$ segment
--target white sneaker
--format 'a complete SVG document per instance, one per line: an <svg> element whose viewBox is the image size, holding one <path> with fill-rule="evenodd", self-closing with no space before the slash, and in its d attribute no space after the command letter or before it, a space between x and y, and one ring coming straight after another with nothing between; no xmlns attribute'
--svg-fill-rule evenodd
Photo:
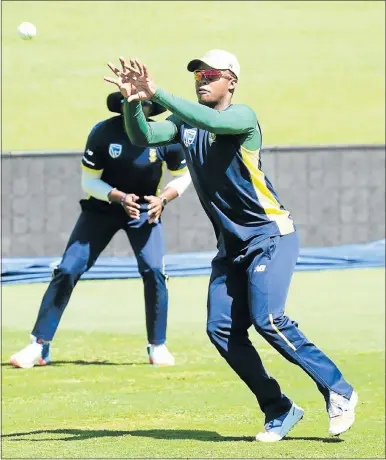
<svg viewBox="0 0 386 460"><path fill-rule="evenodd" d="M284 438L291 429L302 419L304 414L304 410L293 403L290 410L285 414L278 418L266 423L264 427L266 431L261 432L256 435L256 440L263 442L275 442L279 441Z"/></svg>
<svg viewBox="0 0 386 460"><path fill-rule="evenodd" d="M11 356L9 363L16 367L21 368L32 368L35 364L39 364L42 359L43 345L39 343L35 342L30 344L24 348L20 351Z"/></svg>
<svg viewBox="0 0 386 460"><path fill-rule="evenodd" d="M328 413L330 418L329 429L329 434L333 436L337 436L349 430L355 421L355 407L358 401L358 395L354 390L350 398L350 399L331 391L330 394L330 399L328 405Z"/></svg>
<svg viewBox="0 0 386 460"><path fill-rule="evenodd" d="M150 364L157 366L171 366L175 365L175 359L168 350L165 344L157 345L153 345L149 344L147 350L148 350L149 360Z"/></svg>

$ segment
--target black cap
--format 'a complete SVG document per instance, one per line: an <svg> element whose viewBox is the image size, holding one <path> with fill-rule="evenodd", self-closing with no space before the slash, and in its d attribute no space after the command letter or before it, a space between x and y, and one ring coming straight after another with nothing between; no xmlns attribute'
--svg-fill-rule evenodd
<svg viewBox="0 0 386 460"><path fill-rule="evenodd" d="M121 114L122 112L121 107L122 109L123 97L121 92L110 93L107 97L107 106L108 110L112 112ZM159 104L153 101L144 101L143 104L151 104L152 107L151 116L155 116L160 114L166 111L166 108Z"/></svg>

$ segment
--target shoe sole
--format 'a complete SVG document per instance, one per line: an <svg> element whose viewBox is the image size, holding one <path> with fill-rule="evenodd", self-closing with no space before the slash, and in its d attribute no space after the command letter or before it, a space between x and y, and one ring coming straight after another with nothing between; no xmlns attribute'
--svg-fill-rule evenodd
<svg viewBox="0 0 386 460"><path fill-rule="evenodd" d="M154 366L164 367L173 366L176 364L172 363L154 363L153 360L149 359L149 364L153 365Z"/></svg>
<svg viewBox="0 0 386 460"><path fill-rule="evenodd" d="M346 429L345 430L335 434L329 432L329 435L332 437L338 437L343 434L348 432L352 427L355 421L355 417L351 425Z"/></svg>
<svg viewBox="0 0 386 460"><path fill-rule="evenodd" d="M27 368L28 369L33 367L36 365L42 366L46 366L46 365L50 364L50 361L46 362L45 360L41 359L34 365L30 367L28 367ZM9 362L9 364L17 368L26 368L26 367L24 367L19 364L15 359L11 359Z"/></svg>
<svg viewBox="0 0 386 460"><path fill-rule="evenodd" d="M343 434L349 431L352 427L355 421L355 416L354 414L354 418L351 424L347 428L342 431L338 433L333 433L329 432L329 435L332 437L338 437Z"/></svg>
<svg viewBox="0 0 386 460"><path fill-rule="evenodd" d="M12 358L9 362L9 364L10 364L17 368L22 368L16 360L12 360Z"/></svg>

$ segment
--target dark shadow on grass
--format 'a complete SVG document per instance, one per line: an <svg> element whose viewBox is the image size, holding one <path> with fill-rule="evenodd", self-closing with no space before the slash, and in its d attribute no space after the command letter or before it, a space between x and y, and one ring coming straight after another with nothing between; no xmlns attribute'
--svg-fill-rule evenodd
<svg viewBox="0 0 386 460"><path fill-rule="evenodd" d="M281 441L314 441L326 443L337 443L344 442L344 440L340 438L336 437L328 437L324 438L320 437L290 437L290 436L285 438Z"/></svg>
<svg viewBox="0 0 386 460"><path fill-rule="evenodd" d="M64 360L62 361L54 361L49 364L49 366L53 366L74 365L96 365L119 366L129 366L146 365L150 364L147 362L129 362L125 363L125 362L121 363L111 362L107 360L100 361L98 360L79 360L69 361ZM14 367L10 364L6 362L1 364L2 368L4 366ZM42 366L36 366L38 368Z"/></svg>
<svg viewBox="0 0 386 460"><path fill-rule="evenodd" d="M191 440L215 442L238 441L250 442L254 441L254 437L242 437L222 436L216 432L212 431L196 430L164 430L160 429L148 430L119 431L113 430L99 430L65 429L55 429L53 430L41 430L26 432L13 433L2 435L3 439L8 438L12 441L28 441L32 442L55 441L76 441L106 437L122 437L126 436L141 437L146 437L155 439L184 440ZM49 434L64 435L67 437L54 438L40 437L41 434ZM33 438L25 438L25 436L33 436Z"/></svg>
<svg viewBox="0 0 386 460"><path fill-rule="evenodd" d="M149 363L147 362L123 362L121 363L111 362L107 360L100 361L98 360L89 361L87 360L82 360L68 361L62 360L64 361L54 361L49 365L52 366L58 366L70 364L81 365L97 365L118 366L130 366L145 365L149 365Z"/></svg>
<svg viewBox="0 0 386 460"><path fill-rule="evenodd" d="M212 431L196 430L166 430L162 429L126 431L106 430L57 429L51 430L41 430L6 434L1 437L6 438L10 438L11 441L28 441L32 442L59 441L76 441L106 437L144 437L156 439L181 440L194 440L208 442L255 442L255 437L239 436L240 437L229 436L222 436L216 432ZM324 438L318 437L287 437L282 441L312 441L324 443L337 443L344 442L342 439L329 437ZM65 435L65 437L52 438L40 437L41 434ZM35 438L25 438L25 436L32 436Z"/></svg>

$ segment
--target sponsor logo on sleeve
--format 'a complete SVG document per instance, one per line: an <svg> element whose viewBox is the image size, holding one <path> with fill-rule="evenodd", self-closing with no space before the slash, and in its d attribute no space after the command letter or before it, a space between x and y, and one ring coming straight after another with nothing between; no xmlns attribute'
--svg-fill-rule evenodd
<svg viewBox="0 0 386 460"><path fill-rule="evenodd" d="M118 158L121 155L122 151L122 145L120 144L110 144L109 147L109 155L114 159Z"/></svg>

